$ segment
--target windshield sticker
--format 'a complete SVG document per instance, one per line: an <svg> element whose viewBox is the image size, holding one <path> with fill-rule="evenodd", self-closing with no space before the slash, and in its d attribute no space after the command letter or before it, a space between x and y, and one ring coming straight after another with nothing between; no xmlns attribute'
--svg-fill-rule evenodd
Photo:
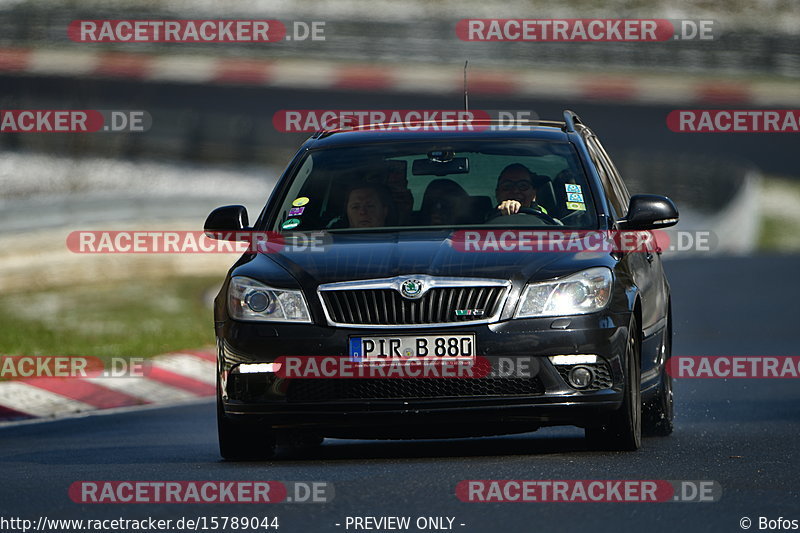
<svg viewBox="0 0 800 533"><path fill-rule="evenodd" d="M580 185L574 184L565 184L566 192L571 193L582 193L582 190Z"/></svg>
<svg viewBox="0 0 800 533"><path fill-rule="evenodd" d="M578 202L583 203L584 201L583 195L580 193L567 193L567 201L570 202ZM292 214L291 211L290 214Z"/></svg>
<svg viewBox="0 0 800 533"><path fill-rule="evenodd" d="M571 210L575 210L584 211L586 210L585 204L581 202L566 202L566 205L567 209Z"/></svg>
<svg viewBox="0 0 800 533"><path fill-rule="evenodd" d="M300 225L301 221L298 219L294 218L286 220L282 225L281 224L282 229L293 229Z"/></svg>
<svg viewBox="0 0 800 533"><path fill-rule="evenodd" d="M304 206L308 204L310 200L308 197L298 197L292 202L292 206L296 207L300 207Z"/></svg>
<svg viewBox="0 0 800 533"><path fill-rule="evenodd" d="M291 216L299 216L303 214L305 207L292 207L289 211L288 215Z"/></svg>

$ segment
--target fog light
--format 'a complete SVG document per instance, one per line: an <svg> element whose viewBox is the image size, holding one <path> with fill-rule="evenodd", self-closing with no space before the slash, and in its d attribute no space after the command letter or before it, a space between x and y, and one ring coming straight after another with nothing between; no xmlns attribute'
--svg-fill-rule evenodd
<svg viewBox="0 0 800 533"><path fill-rule="evenodd" d="M593 377L591 370L585 367L577 366L571 370L569 374L569 381L572 386L576 388L581 389L588 387L592 383Z"/></svg>

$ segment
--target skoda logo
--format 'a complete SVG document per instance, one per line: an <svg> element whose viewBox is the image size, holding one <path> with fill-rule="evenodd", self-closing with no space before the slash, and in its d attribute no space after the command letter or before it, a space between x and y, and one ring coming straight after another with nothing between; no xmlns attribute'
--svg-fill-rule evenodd
<svg viewBox="0 0 800 533"><path fill-rule="evenodd" d="M423 284L420 280L410 279L405 281L401 285L401 294L405 297L411 299L415 299L421 297L423 288Z"/></svg>

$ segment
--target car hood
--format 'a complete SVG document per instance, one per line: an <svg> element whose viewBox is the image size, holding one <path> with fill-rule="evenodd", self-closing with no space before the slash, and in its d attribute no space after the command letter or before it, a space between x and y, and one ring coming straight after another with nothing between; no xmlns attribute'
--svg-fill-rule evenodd
<svg viewBox="0 0 800 533"><path fill-rule="evenodd" d="M272 279L277 264L305 287L333 282L385 278L403 275L418 275L491 278L525 282L533 278L548 279L594 266L603 265L611 266L609 253L571 252L463 252L454 245L451 232L432 232L428 231L363 234L328 234L324 245L317 250L285 251L278 253L260 253L236 270L236 274L259 278L266 282L277 281Z"/></svg>

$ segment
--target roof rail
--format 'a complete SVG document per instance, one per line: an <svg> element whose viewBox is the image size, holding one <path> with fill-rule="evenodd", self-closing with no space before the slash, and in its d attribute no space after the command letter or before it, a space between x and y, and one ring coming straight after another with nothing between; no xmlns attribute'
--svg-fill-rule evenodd
<svg viewBox="0 0 800 533"><path fill-rule="evenodd" d="M563 114L564 120L566 127L565 131L570 132L575 132L575 124L583 124L579 116L574 112L570 110L564 110Z"/></svg>
<svg viewBox="0 0 800 533"><path fill-rule="evenodd" d="M421 121L411 121L407 122L392 122L359 124L318 130L311 134L311 139L320 139L337 133L361 131L379 131L386 128L395 129L411 126L419 128L422 123ZM486 119L478 118L470 121L469 124L486 125L491 125L498 124L505 126L515 125L536 126L546 126L559 128L563 131L574 131L574 129L568 130L569 125L564 122L560 121L537 119L515 119L512 124L508 124L495 118ZM457 126L461 123L457 120L447 120L441 122L440 127ZM570 111L567 112L574 115L577 123L581 123L579 118Z"/></svg>

